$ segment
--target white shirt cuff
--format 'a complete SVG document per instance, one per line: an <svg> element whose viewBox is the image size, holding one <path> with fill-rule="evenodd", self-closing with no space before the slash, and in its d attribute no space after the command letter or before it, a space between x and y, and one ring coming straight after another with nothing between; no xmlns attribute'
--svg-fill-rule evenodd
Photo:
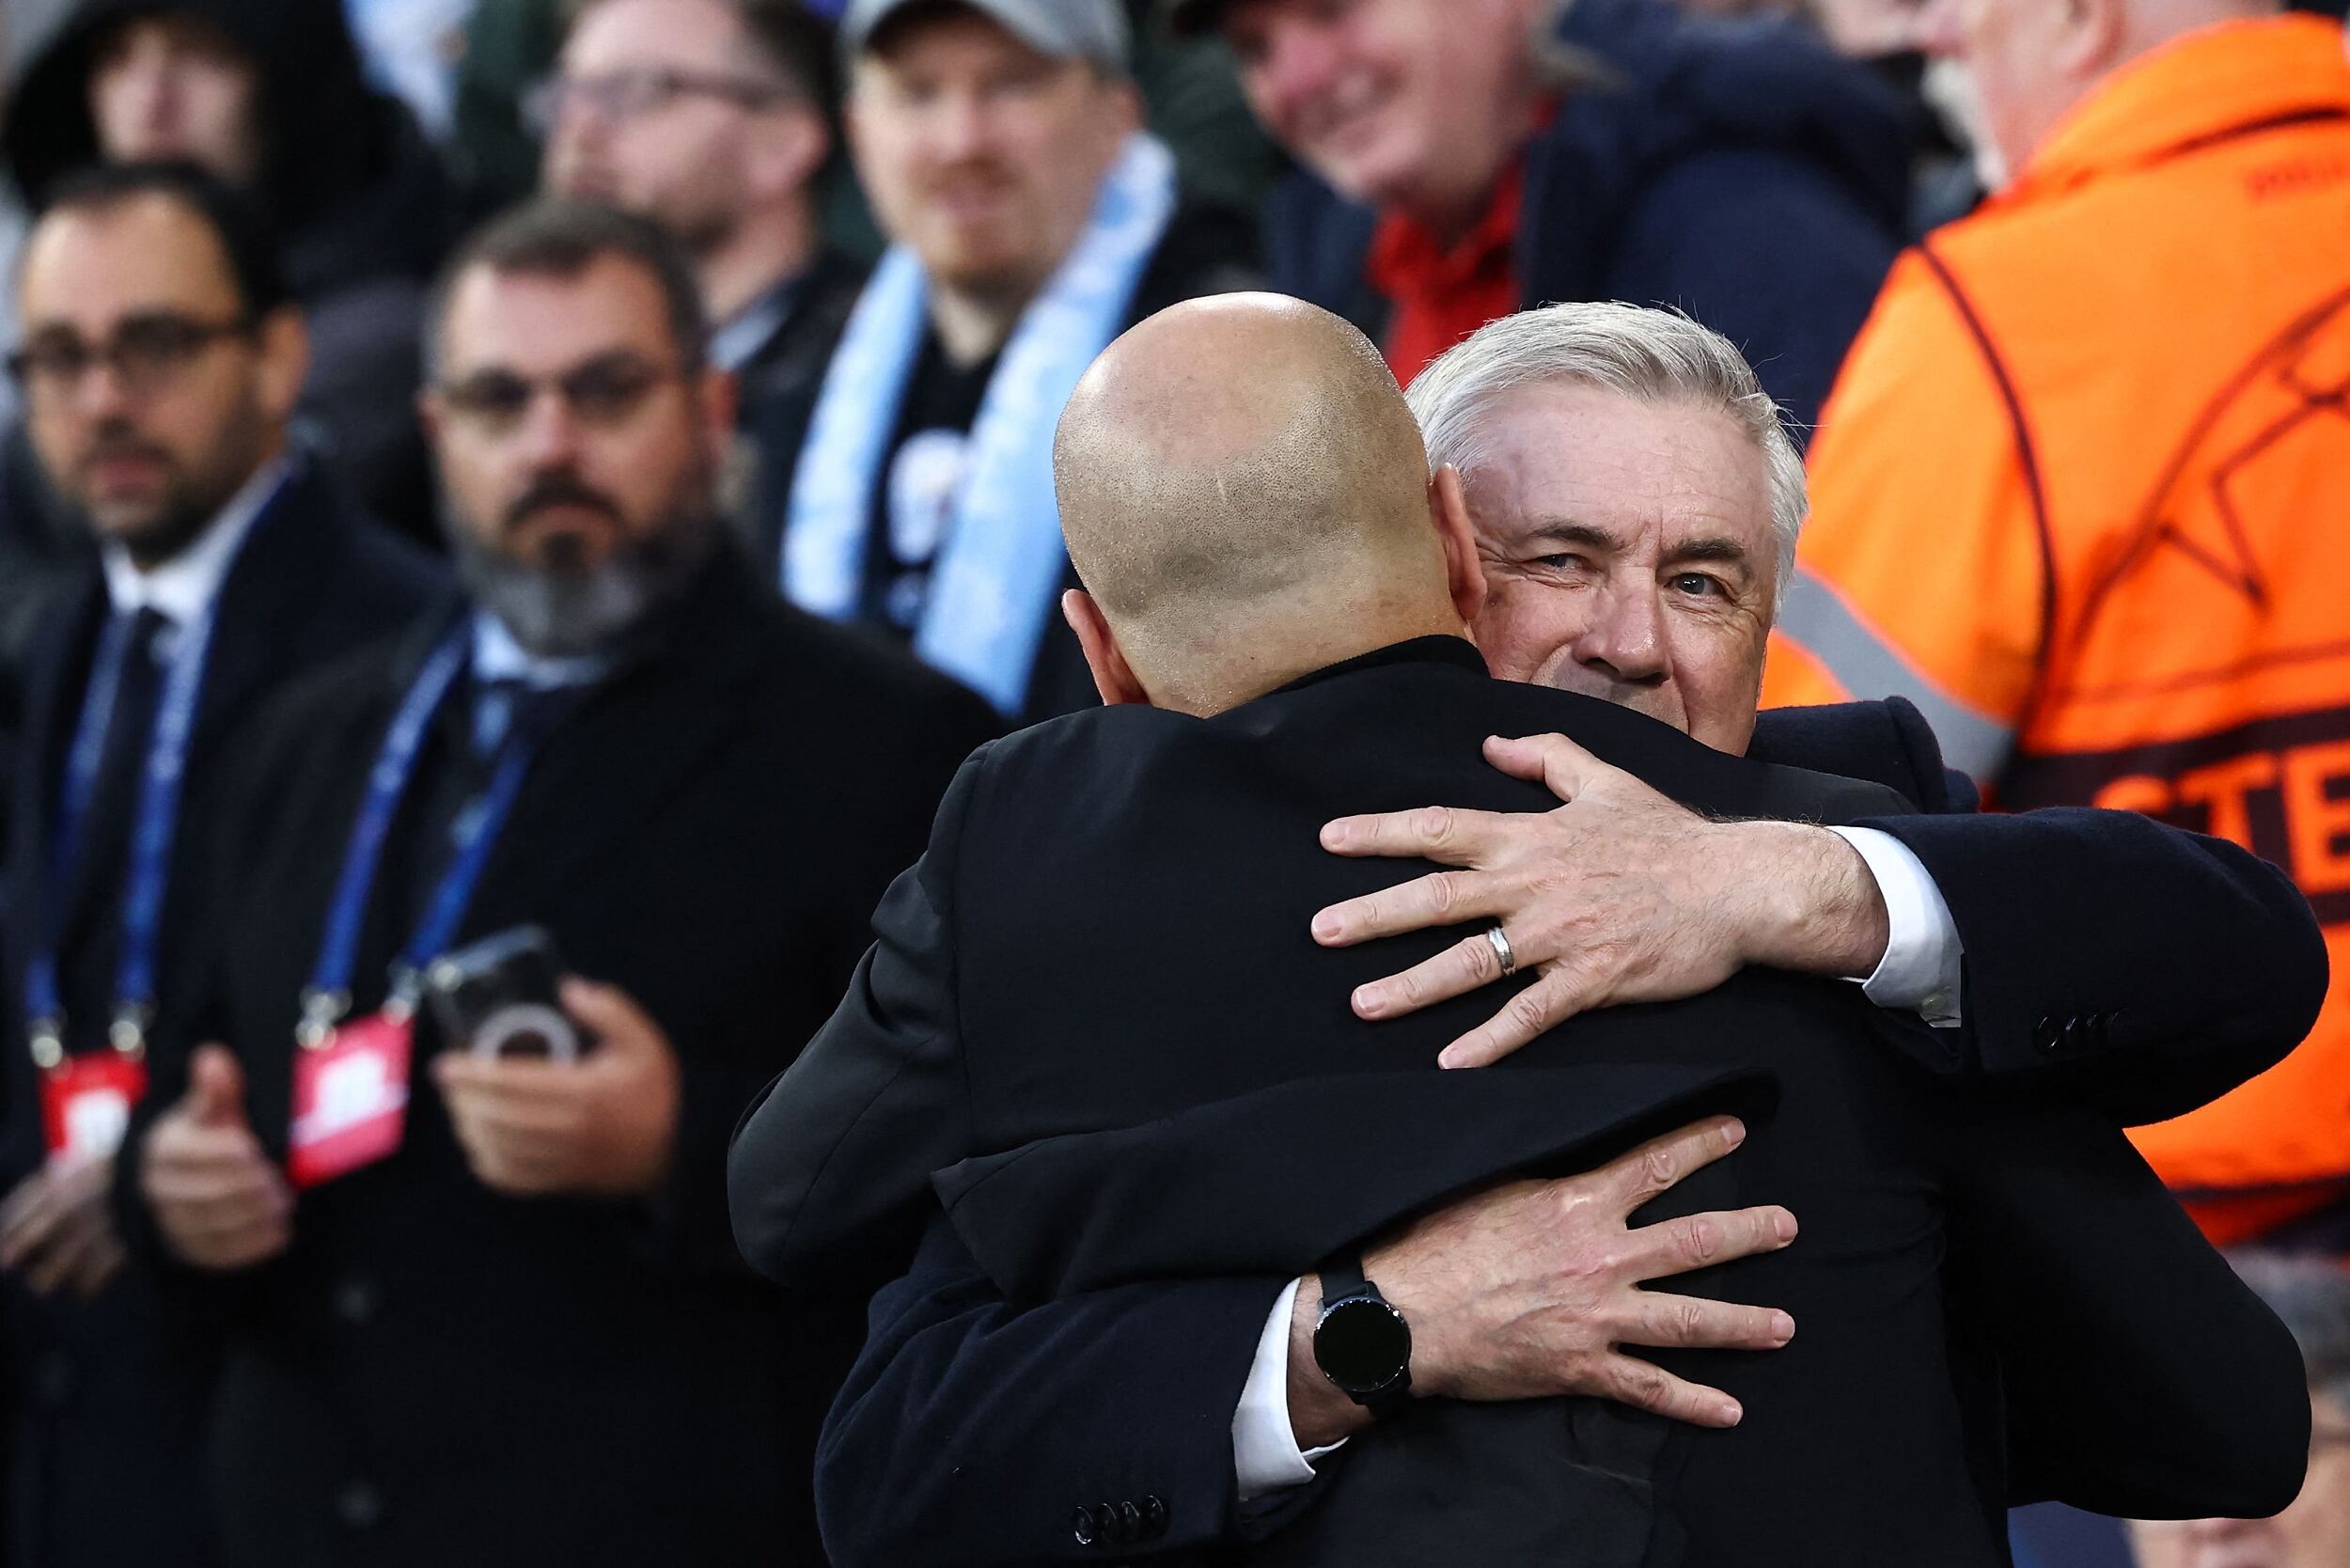
<svg viewBox="0 0 2350 1568"><path fill-rule="evenodd" d="M1882 1009L1915 1011L1931 1027L1951 1027L1962 1023L1963 945L1948 904L1923 864L1909 848L1880 829L1830 827L1860 855L1875 880L1888 912L1888 936L1886 951L1872 974L1860 982L1868 998Z"/></svg>
<svg viewBox="0 0 2350 1568"><path fill-rule="evenodd" d="M1279 1295L1261 1335L1258 1350L1232 1421L1232 1437L1239 1500L1247 1502L1264 1495L1308 1483L1316 1478L1314 1463L1344 1443L1301 1451L1295 1440L1287 1401L1291 1322L1301 1280L1293 1280Z"/></svg>

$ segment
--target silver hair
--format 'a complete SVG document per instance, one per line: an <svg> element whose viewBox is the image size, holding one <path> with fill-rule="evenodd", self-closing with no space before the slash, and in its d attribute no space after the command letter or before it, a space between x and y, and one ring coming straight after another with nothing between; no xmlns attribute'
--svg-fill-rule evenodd
<svg viewBox="0 0 2350 1568"><path fill-rule="evenodd" d="M1431 363L1413 382L1406 398L1421 428L1432 469L1449 463L1468 480L1490 455L1480 421L1492 403L1519 385L1559 384L1594 387L1653 403L1673 403L1717 410L1731 416L1760 447L1766 463L1777 558L1775 602L1783 597L1793 573L1797 540L1809 508L1803 463L1778 411L1739 350L1729 339L1678 312L1615 303L1565 303L1530 309L1492 321Z"/></svg>
<svg viewBox="0 0 2350 1568"><path fill-rule="evenodd" d="M2230 1251L2228 1259L2248 1286L2282 1320L2301 1350L2311 1388L2350 1406L2350 1275L2337 1259L2294 1256L2252 1247Z"/></svg>

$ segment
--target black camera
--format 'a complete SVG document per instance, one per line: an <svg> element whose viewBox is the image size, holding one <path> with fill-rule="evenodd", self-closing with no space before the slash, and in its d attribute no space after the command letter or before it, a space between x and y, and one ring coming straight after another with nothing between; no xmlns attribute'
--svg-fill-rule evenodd
<svg viewBox="0 0 2350 1568"><path fill-rule="evenodd" d="M547 933L537 926L523 926L494 935L436 959L425 971L425 990L447 1041L480 1058L525 1057L574 1062L592 1043L561 1009L557 986L565 969Z"/></svg>

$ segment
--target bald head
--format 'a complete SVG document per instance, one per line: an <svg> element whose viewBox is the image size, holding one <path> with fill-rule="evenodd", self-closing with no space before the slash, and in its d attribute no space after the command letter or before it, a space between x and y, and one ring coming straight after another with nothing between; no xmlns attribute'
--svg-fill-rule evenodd
<svg viewBox="0 0 2350 1568"><path fill-rule="evenodd" d="M1282 295L1233 294L1183 303L1146 320L1110 345L1077 386L1061 416L1055 449L1056 494L1071 557L1134 672L1160 705L1214 713L1335 659L1433 630L1459 630L1439 528L1434 525L1420 433L1395 381L1371 343L1336 315Z"/></svg>

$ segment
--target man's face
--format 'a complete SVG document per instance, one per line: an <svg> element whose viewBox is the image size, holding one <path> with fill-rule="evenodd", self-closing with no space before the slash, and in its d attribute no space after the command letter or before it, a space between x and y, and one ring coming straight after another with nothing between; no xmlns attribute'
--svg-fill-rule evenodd
<svg viewBox="0 0 2350 1568"><path fill-rule="evenodd" d="M231 184L250 185L260 171L259 72L254 61L217 27L195 18L162 16L130 20L107 34L97 52L88 86L90 108L102 154L112 162L182 160L192 162Z"/></svg>
<svg viewBox="0 0 2350 1568"><path fill-rule="evenodd" d="M2058 123L2086 91L2088 81L2065 63L2074 52L2063 0L1928 0L1919 19L1925 49L1936 58L1952 61L1964 73L1998 168L2010 177L2022 168Z"/></svg>
<svg viewBox="0 0 2350 1568"><path fill-rule="evenodd" d="M299 329L283 317L265 330L251 330L225 253L213 230L183 203L154 194L103 207L65 209L41 221L26 243L19 294L29 435L47 474L88 518L97 532L144 557L163 559L188 542L279 444L305 368Z"/></svg>
<svg viewBox="0 0 2350 1568"><path fill-rule="evenodd" d="M1529 71L1531 8L1526 0L1243 0L1227 11L1222 32L1235 53L1249 102L1260 121L1276 139L1343 194L1376 206L1417 207L1420 193L1455 182L1464 168L1487 176L1527 133L1519 86Z"/></svg>
<svg viewBox="0 0 2350 1568"><path fill-rule="evenodd" d="M1507 393L1480 420L1488 453L1467 478L1466 495L1490 592L1473 631L1496 675L1602 698L1658 718L1723 751L1742 754L1751 735L1772 610L1776 557L1764 459L1735 421L1718 412L1645 402L1580 386L1529 385Z"/></svg>
<svg viewBox="0 0 2350 1568"><path fill-rule="evenodd" d="M2350 1408L2326 1393L2312 1394L2312 1450L2304 1487L2293 1504L2272 1519L2137 1522L2131 1526L2132 1544L2140 1568L2335 1568L2350 1560Z"/></svg>
<svg viewBox="0 0 2350 1568"><path fill-rule="evenodd" d="M564 46L555 101L559 106L545 147L545 180L551 189L609 202L663 224L697 254L726 243L760 194L754 159L785 113L811 119L772 71L761 69L739 23L718 0L603 0L585 13Z"/></svg>
<svg viewBox="0 0 2350 1568"><path fill-rule="evenodd" d="M546 653L586 651L632 620L699 555L713 509L715 476L731 431L730 384L718 373L686 374L655 277L630 259L607 254L571 275L472 268L456 281L441 331L439 377L423 402L455 542L474 588L489 598L525 644Z"/></svg>
<svg viewBox="0 0 2350 1568"><path fill-rule="evenodd" d="M1133 90L1084 62L1049 59L978 14L956 13L883 35L854 66L848 111L850 134L859 172L885 233L911 245L933 278L975 291L1019 295L1037 289L1059 264L1085 227L1103 178L1136 120Z"/></svg>

